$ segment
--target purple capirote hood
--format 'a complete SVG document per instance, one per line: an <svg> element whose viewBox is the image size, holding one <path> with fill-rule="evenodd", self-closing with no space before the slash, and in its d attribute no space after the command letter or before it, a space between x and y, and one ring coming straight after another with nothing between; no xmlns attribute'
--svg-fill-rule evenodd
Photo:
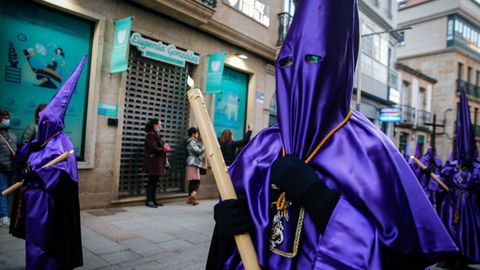
<svg viewBox="0 0 480 270"><path fill-rule="evenodd" d="M470 164L474 161L478 159L478 150L476 144L475 136L473 128L471 124L470 116L470 112L467 98L465 92L463 88L461 88L460 93L460 100L459 107L457 115L457 134L455 154L456 154L456 158L459 162L459 165L464 166Z"/></svg>
<svg viewBox="0 0 480 270"><path fill-rule="evenodd" d="M38 143L43 144L53 136L58 133L63 131L64 127L64 120L65 114L79 78L87 60L87 54L85 54L74 71L56 94L42 111L39 116L38 127Z"/></svg>
<svg viewBox="0 0 480 270"><path fill-rule="evenodd" d="M324 0L309 1L301 0L297 4L294 17L285 41L276 61L276 83L279 126L284 147L287 153L292 154L304 160L328 133L346 117L350 109L350 103L355 69L359 46L359 23L357 1L353 0L338 1Z"/></svg>

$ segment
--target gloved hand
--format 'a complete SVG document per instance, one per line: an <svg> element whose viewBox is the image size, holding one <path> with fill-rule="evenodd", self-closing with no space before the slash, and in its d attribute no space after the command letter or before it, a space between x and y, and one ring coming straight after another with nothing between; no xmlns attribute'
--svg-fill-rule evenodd
<svg viewBox="0 0 480 270"><path fill-rule="evenodd" d="M25 169L22 173L22 177L25 182L37 182L40 178L36 172L29 169Z"/></svg>
<svg viewBox="0 0 480 270"><path fill-rule="evenodd" d="M421 169L421 173L426 174L424 175L430 176L431 172L432 174L432 169L431 171L428 167L424 169Z"/></svg>
<svg viewBox="0 0 480 270"><path fill-rule="evenodd" d="M253 224L245 197L240 197L240 195L238 199L232 199L221 201L215 205L214 210L214 218L216 222L217 231L221 236L226 238L230 238L236 235L241 234L248 232L252 227L253 229Z"/></svg>
<svg viewBox="0 0 480 270"><path fill-rule="evenodd" d="M277 159L273 164L271 170L270 179L272 183L279 187L281 191L285 191L287 199L304 207L316 224L318 229L323 232L334 209L340 197L337 191L329 189L321 179L317 175L312 167L292 155L287 155Z"/></svg>

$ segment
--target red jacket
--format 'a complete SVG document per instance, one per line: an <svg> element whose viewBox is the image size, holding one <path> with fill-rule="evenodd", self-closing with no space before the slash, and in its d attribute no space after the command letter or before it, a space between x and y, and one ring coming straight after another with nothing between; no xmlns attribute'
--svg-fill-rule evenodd
<svg viewBox="0 0 480 270"><path fill-rule="evenodd" d="M144 171L150 175L157 175L162 176L165 174L166 158L166 154L163 149L165 144L161 136L157 135L155 131L151 131L146 134L145 138L144 157Z"/></svg>

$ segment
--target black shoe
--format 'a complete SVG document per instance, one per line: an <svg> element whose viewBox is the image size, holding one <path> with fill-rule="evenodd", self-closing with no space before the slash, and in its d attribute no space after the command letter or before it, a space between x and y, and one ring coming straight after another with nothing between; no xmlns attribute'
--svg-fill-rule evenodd
<svg viewBox="0 0 480 270"><path fill-rule="evenodd" d="M154 201L153 203L157 206L163 206L163 203L161 203Z"/></svg>
<svg viewBox="0 0 480 270"><path fill-rule="evenodd" d="M154 202L150 201L151 202L147 202L146 205L147 207L154 208L158 208L158 207Z"/></svg>

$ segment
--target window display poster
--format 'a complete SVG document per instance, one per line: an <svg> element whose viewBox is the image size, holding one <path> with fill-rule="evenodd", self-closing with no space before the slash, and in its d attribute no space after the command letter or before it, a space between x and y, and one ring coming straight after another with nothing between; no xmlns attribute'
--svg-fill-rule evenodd
<svg viewBox="0 0 480 270"><path fill-rule="evenodd" d="M245 130L246 111L247 99L248 78L248 74L242 73L225 66L222 81L222 86L223 92L215 95L214 127L218 138L225 129L231 129L234 135L234 140L239 140L243 138Z"/></svg>
<svg viewBox="0 0 480 270"><path fill-rule="evenodd" d="M9 111L11 116L11 127L17 134L19 142L25 128L34 121L35 110L39 104L48 103L68 78L85 53L91 54L92 24L87 21L59 11L31 2L24 2L20 5L14 1L3 2L0 12L0 23L2 27L2 35L0 35L0 108ZM74 145L77 156L82 161L83 153L87 99L88 95L89 61L87 61L86 66L80 77L68 108L65 119L65 133L69 135Z"/></svg>

